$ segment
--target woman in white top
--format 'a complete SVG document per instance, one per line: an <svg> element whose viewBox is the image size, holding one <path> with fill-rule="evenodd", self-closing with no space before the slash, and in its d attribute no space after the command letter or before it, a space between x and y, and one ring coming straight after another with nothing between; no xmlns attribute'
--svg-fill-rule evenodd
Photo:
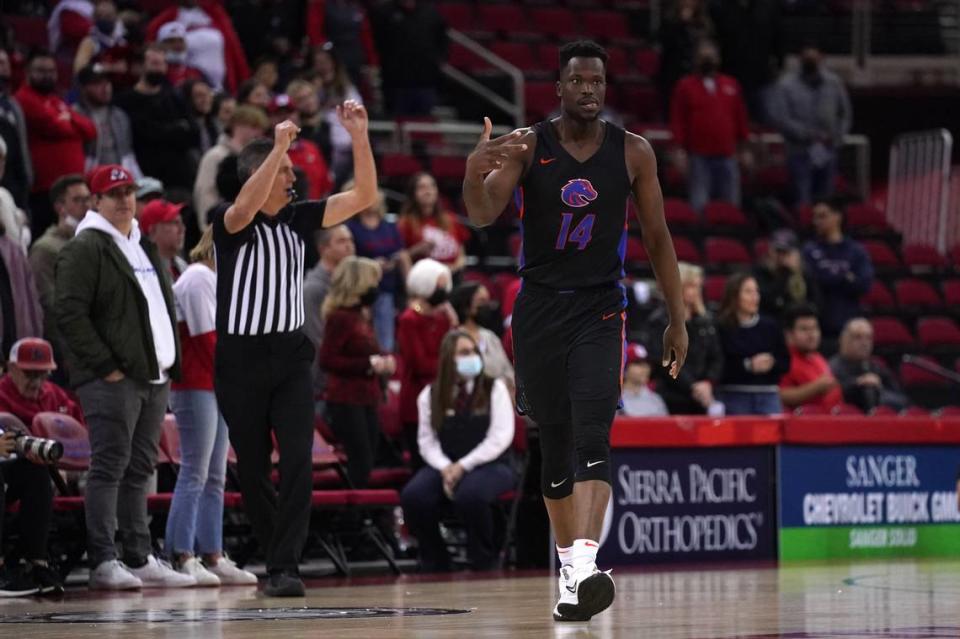
<svg viewBox="0 0 960 639"><path fill-rule="evenodd" d="M452 509L465 524L468 539L467 552L473 570L486 570L497 566L497 552L494 546L493 521L491 505L500 494L514 487L517 475L508 451L513 440L515 419L510 393L504 380L483 374L484 364L475 340L463 331L452 331L445 336L441 346L437 380L422 391L417 400L419 417L418 440L420 453L426 465L417 472L400 494L405 519L411 531L418 539L422 572L444 571L450 569L450 558L439 530L440 519Z"/></svg>

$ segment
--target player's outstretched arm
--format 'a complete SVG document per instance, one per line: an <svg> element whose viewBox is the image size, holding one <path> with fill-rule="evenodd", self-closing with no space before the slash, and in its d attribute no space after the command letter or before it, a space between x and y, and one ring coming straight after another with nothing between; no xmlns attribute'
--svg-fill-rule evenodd
<svg viewBox="0 0 960 639"><path fill-rule="evenodd" d="M674 245L664 218L663 200L657 173L656 157L648 142L641 137L627 133L626 156L632 184L632 192L642 230L644 244L651 261L657 281L665 297L671 321L664 334L663 365L670 366L670 375L676 379L686 358L688 338L685 326L685 309L682 299L682 288Z"/></svg>
<svg viewBox="0 0 960 639"><path fill-rule="evenodd" d="M482 227L493 223L506 207L513 192L523 174L527 159L532 150L535 133L529 129L520 129L491 140L492 122L484 117L484 128L477 146L467 159L466 171L463 183L463 195L469 220L475 227Z"/></svg>
<svg viewBox="0 0 960 639"><path fill-rule="evenodd" d="M234 202L225 213L224 224L227 231L233 235L248 226L256 215L266 203L284 157L293 141L299 133L299 128L292 122L287 120L275 126L273 148L262 163L244 183Z"/></svg>
<svg viewBox="0 0 960 639"><path fill-rule="evenodd" d="M349 100L337 108L338 118L351 137L354 167L354 187L346 191L329 197L324 215L323 226L328 227L342 223L357 213L371 207L377 202L378 192L376 168L368 135L368 117L365 108L356 101Z"/></svg>

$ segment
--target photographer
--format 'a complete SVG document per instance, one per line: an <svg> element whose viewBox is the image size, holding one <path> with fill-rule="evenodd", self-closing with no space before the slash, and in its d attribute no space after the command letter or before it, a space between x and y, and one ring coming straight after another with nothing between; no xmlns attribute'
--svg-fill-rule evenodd
<svg viewBox="0 0 960 639"><path fill-rule="evenodd" d="M19 540L10 556L9 565L0 554L0 598L28 596L34 594L62 594L63 586L58 574L47 565L47 541L52 512L53 488L48 469L33 457L14 456L17 436L27 432L22 423L10 428L10 420L0 426L0 548L2 548L3 522L7 504L19 501Z"/></svg>
<svg viewBox="0 0 960 639"><path fill-rule="evenodd" d="M31 424L37 413L44 412L55 412L69 415L82 424L86 424L80 405L71 398L65 390L48 380L49 375L58 367L54 361L52 345L47 341L40 338L25 338L16 342L11 350L7 368L7 374L0 378L0 411L11 413L26 424Z"/></svg>

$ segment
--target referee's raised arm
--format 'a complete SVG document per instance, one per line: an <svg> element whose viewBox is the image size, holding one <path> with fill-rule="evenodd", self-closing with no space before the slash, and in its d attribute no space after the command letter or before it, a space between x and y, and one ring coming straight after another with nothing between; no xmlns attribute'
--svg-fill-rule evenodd
<svg viewBox="0 0 960 639"><path fill-rule="evenodd" d="M368 136L368 118L365 108L356 101L348 100L342 105L337 107L337 115L340 122L351 136L354 170L354 187L344 192L332 195L328 198L323 221L323 227L330 227L342 223L357 213L375 205L379 197L375 164Z"/></svg>
<svg viewBox="0 0 960 639"><path fill-rule="evenodd" d="M235 234L248 226L259 211L263 210L273 194L275 184L278 173L283 169L292 171L291 163L287 157L287 151L299 132L299 128L292 122L287 120L275 126L274 145L271 151L259 166L245 181L234 202L225 213L224 226L228 233ZM290 201L288 196L283 205Z"/></svg>

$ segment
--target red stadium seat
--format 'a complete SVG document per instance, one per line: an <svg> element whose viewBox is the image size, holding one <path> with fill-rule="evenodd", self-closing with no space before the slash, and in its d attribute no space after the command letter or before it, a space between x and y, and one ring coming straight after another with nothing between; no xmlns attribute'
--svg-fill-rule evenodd
<svg viewBox="0 0 960 639"><path fill-rule="evenodd" d="M800 226L804 228L809 228L812 226L813 214L811 205L800 205L796 210L797 219Z"/></svg>
<svg viewBox="0 0 960 639"><path fill-rule="evenodd" d="M665 198L664 203L664 210L665 218L669 226L696 226L700 224L700 217L689 204L687 201L677 198Z"/></svg>
<svg viewBox="0 0 960 639"><path fill-rule="evenodd" d="M627 240L625 258L626 262L649 262L649 258L644 245L640 239L631 235L628 235Z"/></svg>
<svg viewBox="0 0 960 639"><path fill-rule="evenodd" d="M939 417L954 418L960 417L960 406L948 406L943 408L939 412Z"/></svg>
<svg viewBox="0 0 960 639"><path fill-rule="evenodd" d="M625 114L631 115L641 121L660 120L660 99L655 87L648 84L624 82L620 86L620 99L619 108ZM668 171L672 168L672 165L667 167Z"/></svg>
<svg viewBox="0 0 960 639"><path fill-rule="evenodd" d="M585 32L592 37L609 40L630 38L628 23L623 13L612 11L585 11L581 17Z"/></svg>
<svg viewBox="0 0 960 639"><path fill-rule="evenodd" d="M551 43L542 43L537 48L537 60L539 64L539 68L543 70L553 70L558 68L559 64L559 46Z"/></svg>
<svg viewBox="0 0 960 639"><path fill-rule="evenodd" d="M955 269L960 269L960 244L956 244L950 249L948 253L950 261Z"/></svg>
<svg viewBox="0 0 960 639"><path fill-rule="evenodd" d="M873 408L868 414L872 416L885 416L890 417L895 416L898 414L896 410L888 406L882 405Z"/></svg>
<svg viewBox="0 0 960 639"><path fill-rule="evenodd" d="M497 4L479 3L476 16L481 27L486 30L507 33L522 29L528 22L527 17L522 7L512 4Z"/></svg>
<svg viewBox="0 0 960 639"><path fill-rule="evenodd" d="M549 8L532 8L529 13L531 23L536 24L539 30L548 35L558 39L567 39L578 34L580 30L576 16L570 9L559 7Z"/></svg>
<svg viewBox="0 0 960 639"><path fill-rule="evenodd" d="M904 361L900 366L899 371L900 381L905 388L929 387L943 387L947 386L951 383L943 377L921 367ZM916 359L920 360L930 366L934 367L938 366L937 362L929 357L918 356Z"/></svg>
<svg viewBox="0 0 960 639"><path fill-rule="evenodd" d="M931 270L940 269L946 266L947 261L945 257L941 255L935 247L925 244L908 244L902 250L904 263L908 268L915 269Z"/></svg>
<svg viewBox="0 0 960 639"><path fill-rule="evenodd" d="M721 303L726 284L726 277L721 275L706 276L704 282L703 291L705 302Z"/></svg>
<svg viewBox="0 0 960 639"><path fill-rule="evenodd" d="M801 416L824 416L829 414L827 410L822 406L818 404L811 404L797 407L794 411L794 415Z"/></svg>
<svg viewBox="0 0 960 639"><path fill-rule="evenodd" d="M659 52L654 49L638 49L635 54L635 64L638 72L642 75L648 78L653 78L658 74L660 65L660 59Z"/></svg>
<svg viewBox="0 0 960 639"><path fill-rule="evenodd" d="M960 280L955 279L942 282L942 290L945 304L948 308L955 309L960 309Z"/></svg>
<svg viewBox="0 0 960 639"><path fill-rule="evenodd" d="M884 269L898 269L902 267L900 259L887 243L879 240L863 240L862 245L870 257L872 263L875 268Z"/></svg>
<svg viewBox="0 0 960 639"><path fill-rule="evenodd" d="M858 204L852 204L847 207L845 216L847 225L852 228L875 229L884 229L888 228L886 217L883 211L868 203L862 203Z"/></svg>
<svg viewBox="0 0 960 639"><path fill-rule="evenodd" d="M462 31L471 29L476 25L473 5L467 2L444 2L437 4L437 9L445 21L448 27Z"/></svg>
<svg viewBox="0 0 960 639"><path fill-rule="evenodd" d="M494 42L490 47L491 52L517 67L522 71L526 72L538 70L540 66L534 55L532 47L527 42L501 42Z"/></svg>
<svg viewBox="0 0 960 639"><path fill-rule="evenodd" d="M752 259L746 247L740 242L734 239L719 237L710 237L705 240L705 251L704 255L706 263L713 266L746 266L752 264Z"/></svg>
<svg viewBox="0 0 960 639"><path fill-rule="evenodd" d="M871 322L874 332L874 343L877 349L894 348L892 349L911 348L916 344L913 336L901 320L891 317L872 317Z"/></svg>
<svg viewBox="0 0 960 639"><path fill-rule="evenodd" d="M960 329L952 318L941 317L926 317L919 319L917 325L917 331L919 342L924 348L932 350L949 350L954 351L960 349Z"/></svg>
<svg viewBox="0 0 960 639"><path fill-rule="evenodd" d="M674 235L672 239L677 257L679 261L689 262L696 264L702 262L702 257L700 251L692 241L686 237Z"/></svg>
<svg viewBox="0 0 960 639"><path fill-rule="evenodd" d="M452 66L466 72L471 72L489 69L490 66L488 62L468 49L456 43L452 43L449 49L448 63Z"/></svg>
<svg viewBox="0 0 960 639"><path fill-rule="evenodd" d="M704 217L706 224L710 227L718 226L739 227L745 227L749 224L747 219L743 212L736 206L728 202L716 201L708 202L704 209Z"/></svg>
<svg viewBox="0 0 960 639"><path fill-rule="evenodd" d="M894 292L900 308L922 309L927 310L942 308L943 304L939 294L933 286L927 282L916 278L907 278L896 281L894 285Z"/></svg>
<svg viewBox="0 0 960 639"><path fill-rule="evenodd" d="M381 159L381 175L385 177L397 177L404 178L409 177L418 172L423 170L423 167L417 158L410 155L396 153L383 155Z"/></svg>
<svg viewBox="0 0 960 639"><path fill-rule="evenodd" d="M863 411L858 407L854 405L845 403L841 403L830 410L830 415L840 416L863 415Z"/></svg>
<svg viewBox="0 0 960 639"><path fill-rule="evenodd" d="M627 74L631 71L631 64L628 56L626 50L620 47L613 47L608 50L608 57L607 68L608 72L616 76Z"/></svg>
<svg viewBox="0 0 960 639"><path fill-rule="evenodd" d="M913 406L905 409L898 414L903 417L930 417L930 411L924 408L917 406Z"/></svg>
<svg viewBox="0 0 960 639"><path fill-rule="evenodd" d="M84 471L89 470L91 450L87 430L79 422L69 415L51 412L42 412L35 415L30 430L37 437L57 440L63 445L64 451L63 455L57 464L58 469L70 471Z"/></svg>
<svg viewBox="0 0 960 639"><path fill-rule="evenodd" d="M559 108L559 98L556 92L556 84L552 82L530 82L526 84L525 93L526 109L533 119L543 119Z"/></svg>
<svg viewBox="0 0 960 639"><path fill-rule="evenodd" d="M881 281L877 279L872 282L871 289L860 300L861 304L868 310L872 312L888 312L892 310L897 306L893 295L885 284Z"/></svg>
<svg viewBox="0 0 960 639"><path fill-rule="evenodd" d="M461 181L465 172L466 164L466 158L460 154L456 156L432 156L430 159L430 172L438 181L447 180L452 180Z"/></svg>

